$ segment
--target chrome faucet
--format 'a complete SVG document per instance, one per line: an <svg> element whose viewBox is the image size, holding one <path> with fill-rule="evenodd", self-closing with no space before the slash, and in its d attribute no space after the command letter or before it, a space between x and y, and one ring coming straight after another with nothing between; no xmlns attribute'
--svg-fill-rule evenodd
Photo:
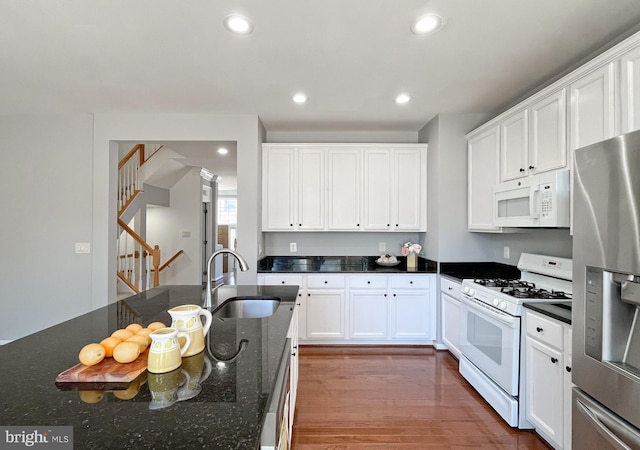
<svg viewBox="0 0 640 450"><path fill-rule="evenodd" d="M235 257L239 263L239 267L241 271L246 271L250 269L246 261L241 255L236 252L232 250L227 248L223 248L214 252L209 258L207 262L207 271L206 294L205 301L203 306L206 308L212 307L212 294L211 275L211 271L214 258L220 254L229 254Z"/></svg>

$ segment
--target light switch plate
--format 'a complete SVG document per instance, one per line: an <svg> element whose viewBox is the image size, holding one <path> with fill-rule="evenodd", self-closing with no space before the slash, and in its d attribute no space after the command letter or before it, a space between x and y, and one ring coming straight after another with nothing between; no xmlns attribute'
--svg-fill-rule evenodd
<svg viewBox="0 0 640 450"><path fill-rule="evenodd" d="M297 244L295 242L291 242L293 243L290 243L290 252L293 252L291 253L297 252Z"/></svg>
<svg viewBox="0 0 640 450"><path fill-rule="evenodd" d="M75 253L86 253L84 254L90 253L90 243L76 243L75 246Z"/></svg>
<svg viewBox="0 0 640 450"><path fill-rule="evenodd" d="M509 259L510 257L510 247L506 246L504 246L503 253L503 255L505 259Z"/></svg>

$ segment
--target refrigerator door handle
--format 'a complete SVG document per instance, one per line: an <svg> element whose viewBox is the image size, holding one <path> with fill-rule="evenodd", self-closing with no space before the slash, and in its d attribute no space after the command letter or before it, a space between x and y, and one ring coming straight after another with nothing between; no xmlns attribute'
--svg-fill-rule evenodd
<svg viewBox="0 0 640 450"><path fill-rule="evenodd" d="M630 447L624 442L600 420L597 413L593 411L578 399L574 400L578 409L582 414L592 422L596 429L600 434L603 437L612 445L617 449L632 450L632 447ZM640 443L636 443L637 446Z"/></svg>

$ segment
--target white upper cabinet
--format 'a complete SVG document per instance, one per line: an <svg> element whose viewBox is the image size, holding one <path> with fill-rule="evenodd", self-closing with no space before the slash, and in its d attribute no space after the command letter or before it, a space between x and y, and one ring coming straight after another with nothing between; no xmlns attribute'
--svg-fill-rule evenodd
<svg viewBox="0 0 640 450"><path fill-rule="evenodd" d="M392 214L392 227L399 231L426 231L426 152L422 149L393 149L393 156L393 197L391 202Z"/></svg>
<svg viewBox="0 0 640 450"><path fill-rule="evenodd" d="M572 82L570 86L570 122L569 126L570 148L574 150L615 136L615 89L614 84L616 62L610 62Z"/></svg>
<svg viewBox="0 0 640 450"><path fill-rule="evenodd" d="M499 164L499 126L492 126L468 137L468 231L500 232L501 228L493 225L494 210L493 193L494 186L499 180L498 172Z"/></svg>
<svg viewBox="0 0 640 450"><path fill-rule="evenodd" d="M262 194L263 202L263 230L294 230L294 211L296 199L295 153L292 149L266 148L263 152L263 190Z"/></svg>
<svg viewBox="0 0 640 450"><path fill-rule="evenodd" d="M364 159L363 169L364 179L364 200L363 205L364 209L363 222L364 229L369 230L390 230L392 221L391 214L391 200L394 196L392 192L392 188L393 182L390 169L392 160L392 156L388 149L381 148L365 150L363 155Z"/></svg>
<svg viewBox="0 0 640 450"><path fill-rule="evenodd" d="M298 195L297 202L298 230L321 230L325 229L325 192L324 188L325 170L324 150L320 149L314 148L312 149L300 149L298 156L298 176L297 185Z"/></svg>
<svg viewBox="0 0 640 450"><path fill-rule="evenodd" d="M263 144L263 231L426 231L426 154L427 144Z"/></svg>
<svg viewBox="0 0 640 450"><path fill-rule="evenodd" d="M400 231L426 231L426 145L412 148L380 148L365 150L363 169L364 174L363 229L370 231L381 230Z"/></svg>
<svg viewBox="0 0 640 450"><path fill-rule="evenodd" d="M528 137L528 111L526 110L516 111L506 118L500 123L500 181L506 181L527 176L529 172L528 167L529 140Z"/></svg>
<svg viewBox="0 0 640 450"><path fill-rule="evenodd" d="M288 147L284 148L264 146L263 158L263 230L275 231L310 230L321 230L325 229L324 194L324 157L322 149L302 149Z"/></svg>
<svg viewBox="0 0 640 450"><path fill-rule="evenodd" d="M631 50L622 55L620 67L621 91L621 111L622 133L634 131L640 129L640 47Z"/></svg>
<svg viewBox="0 0 640 450"><path fill-rule="evenodd" d="M360 208L361 170L361 153L358 149L337 148L328 150L328 190L329 230L354 231L361 228Z"/></svg>
<svg viewBox="0 0 640 450"><path fill-rule="evenodd" d="M543 97L530 107L530 144L528 165L526 167L530 173L535 174L557 169L561 169L567 166L566 104L566 89L564 88Z"/></svg>

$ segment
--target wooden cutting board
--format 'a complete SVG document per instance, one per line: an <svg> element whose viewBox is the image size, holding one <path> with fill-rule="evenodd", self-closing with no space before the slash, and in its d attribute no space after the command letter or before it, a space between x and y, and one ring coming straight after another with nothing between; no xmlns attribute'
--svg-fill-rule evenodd
<svg viewBox="0 0 640 450"><path fill-rule="evenodd" d="M93 366L86 366L80 363L60 373L56 378L56 383L85 383L89 382L102 383L127 383L133 381L143 372L147 369L148 349L137 358L137 359L130 363L123 364L116 361L110 357Z"/></svg>

